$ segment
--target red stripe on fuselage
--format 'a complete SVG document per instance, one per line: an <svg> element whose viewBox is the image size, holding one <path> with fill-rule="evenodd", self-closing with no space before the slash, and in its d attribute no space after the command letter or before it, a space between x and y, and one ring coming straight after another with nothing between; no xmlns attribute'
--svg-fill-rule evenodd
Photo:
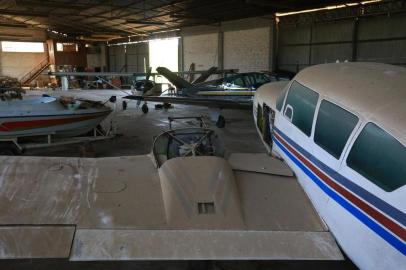
<svg viewBox="0 0 406 270"><path fill-rule="evenodd" d="M66 118L50 119L37 120L23 121L5 122L0 125L0 131L7 132L22 130L47 127L57 125L66 124L83 121L96 118L101 116L105 114L103 113L97 113L99 114L94 114L86 116L78 116Z"/></svg>
<svg viewBox="0 0 406 270"><path fill-rule="evenodd" d="M279 135L275 131L274 135L281 143L303 163L314 173L330 187L348 200L366 213L395 234L404 241L406 241L406 230L396 223L381 213L377 211L369 205L332 180L325 174L307 160L299 153L292 147Z"/></svg>

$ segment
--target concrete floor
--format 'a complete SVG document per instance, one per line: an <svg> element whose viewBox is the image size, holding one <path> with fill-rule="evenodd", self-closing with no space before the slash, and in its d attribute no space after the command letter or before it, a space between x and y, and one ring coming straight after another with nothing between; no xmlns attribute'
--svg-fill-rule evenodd
<svg viewBox="0 0 406 270"><path fill-rule="evenodd" d="M216 128L215 124L209 120L209 109L204 107L181 105L176 104L173 108L167 110L163 109L158 110L154 108L154 103L149 103L149 114L143 114L139 105L134 101L129 101L127 110L123 111L121 108L121 99L118 99L116 112L110 117L104 121L103 126L108 126L110 121L114 121L118 131L118 136L108 141L93 142L92 145L95 151L95 156L100 157L115 156L148 154L151 150L153 137L168 129L168 116L204 116L206 125L214 129L220 137L227 151L232 152L264 152L265 150L256 132L252 117L252 111L225 110L223 114L226 118L226 128L222 129ZM51 156L81 156L80 145L68 145L66 146L31 150L26 152L25 155ZM64 95L74 95L80 97L105 101L112 95L123 96L122 92L115 90L82 90L80 91L58 92L47 92L45 93L57 96ZM174 127L185 127L188 123L191 124L196 121L186 121L186 123L176 123ZM39 94L44 92L33 92L29 94Z"/></svg>
<svg viewBox="0 0 406 270"><path fill-rule="evenodd" d="M357 269L349 260L336 262L316 261L195 261L179 261L151 262L139 261L117 262L69 262L65 260L7 260L0 262L0 269L30 269L34 270L41 269L75 270L92 269L104 270L111 269L171 269L175 270L192 269L218 270L227 269L233 269L237 270L244 269ZM209 110L203 107L180 105L174 105L174 108L167 110L155 110L153 102L149 104L149 114L143 114L135 102L130 102L127 111L121 111L121 99L117 105L118 109L114 114L114 118L107 119L107 123L111 120L115 121L120 135L113 139L106 141L92 143L95 157L149 154L151 148L153 136L168 129L168 116L198 116L202 115L208 118ZM252 111L245 111L228 110L223 112L226 119L226 129L217 129L214 124L207 119L206 123L218 133L228 152L264 152L265 150L257 134L252 118ZM25 155L51 156L81 156L81 145L70 145L58 147L32 150L26 152ZM99 90L82 91L56 92L47 92L54 95L74 95L84 98L88 98L105 101L112 95L123 96L122 92L110 90L105 91ZM43 92L32 92L29 94L40 94Z"/></svg>

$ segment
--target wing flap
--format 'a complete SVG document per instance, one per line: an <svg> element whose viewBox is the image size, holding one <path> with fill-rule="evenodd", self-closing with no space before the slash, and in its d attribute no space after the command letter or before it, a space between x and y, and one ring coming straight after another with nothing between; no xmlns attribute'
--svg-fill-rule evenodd
<svg viewBox="0 0 406 270"><path fill-rule="evenodd" d="M0 259L8 259L59 258L69 258L72 243L75 230L75 226L22 226L17 225L13 226L0 226Z"/></svg>
<svg viewBox="0 0 406 270"><path fill-rule="evenodd" d="M178 230L102 230L80 229L76 233L73 245L71 260L76 261L109 260L203 260L264 260L342 260L343 256L333 238L329 232L306 232L284 231L238 231Z"/></svg>

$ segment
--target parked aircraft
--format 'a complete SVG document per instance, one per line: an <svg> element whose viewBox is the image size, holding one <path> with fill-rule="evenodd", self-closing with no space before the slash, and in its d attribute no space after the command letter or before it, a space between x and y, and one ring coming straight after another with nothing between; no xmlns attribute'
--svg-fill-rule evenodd
<svg viewBox="0 0 406 270"><path fill-rule="evenodd" d="M0 259L62 258L73 261L126 260L342 260L343 256L333 237L317 214L291 171L284 163L265 154L252 154L232 153L227 160L216 133L203 125L198 128L171 129L161 134L154 139L151 155L104 158L22 157L0 157L1 188L0 193L0 234L1 246Z"/></svg>
<svg viewBox="0 0 406 270"><path fill-rule="evenodd" d="M283 82L264 85L257 92L255 97L253 115L262 139L267 148L275 155L284 160L293 171L321 217L325 221L338 243L355 264L362 269L406 269L406 144L406 69L392 65L372 63L336 63L309 67L298 73L291 82Z"/></svg>
<svg viewBox="0 0 406 270"><path fill-rule="evenodd" d="M176 103L203 106L212 108L211 115L211 119L216 122L216 125L221 128L225 126L225 119L221 114L221 109L252 109L252 100L256 89L260 86L271 81L288 80L285 74L280 74L276 73L271 75L259 72L241 73L228 76L220 79L209 81L205 81L211 74L211 72L204 74L197 80L193 83L188 82L166 68L162 67L158 67L157 72L167 78L177 89L176 93L165 93L161 95L146 94L144 95L131 95L123 98L139 100L168 103ZM141 108L144 113L148 113L148 107L145 102Z"/></svg>
<svg viewBox="0 0 406 270"><path fill-rule="evenodd" d="M406 69L385 64L363 63L340 63L314 66L301 71L291 82L278 82L262 86L255 95L253 113L258 130L265 145L274 155L285 162L259 154L233 154L226 160L214 131L204 127L166 131L154 139L152 155L96 159L31 157L0 157L0 167L2 188L0 192L0 216L2 248L0 258L64 258L72 260L203 259L231 259L336 260L343 259L335 240L356 265L362 269L404 269L406 265L406 195L406 90ZM310 199L302 192L301 186Z"/></svg>

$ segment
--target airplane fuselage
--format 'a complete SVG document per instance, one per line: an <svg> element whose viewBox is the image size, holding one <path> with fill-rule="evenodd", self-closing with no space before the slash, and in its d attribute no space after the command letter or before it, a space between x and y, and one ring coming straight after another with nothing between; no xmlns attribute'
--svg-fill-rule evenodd
<svg viewBox="0 0 406 270"><path fill-rule="evenodd" d="M317 211L346 253L357 266L363 269L406 269L406 214L406 175L405 121L405 108L400 108L392 117L384 110L393 109L397 102L404 102L406 95L402 88L406 79L406 70L387 65L352 63L328 64L309 68L301 72L290 83L271 83L258 89L254 99L253 114L258 131L267 149L285 161L295 173L299 182L309 197ZM386 106L385 101L391 104L391 109ZM383 175L380 170L390 170ZM388 73L393 81L388 81ZM382 155L375 159L374 154ZM392 174L387 181L387 174Z"/></svg>

